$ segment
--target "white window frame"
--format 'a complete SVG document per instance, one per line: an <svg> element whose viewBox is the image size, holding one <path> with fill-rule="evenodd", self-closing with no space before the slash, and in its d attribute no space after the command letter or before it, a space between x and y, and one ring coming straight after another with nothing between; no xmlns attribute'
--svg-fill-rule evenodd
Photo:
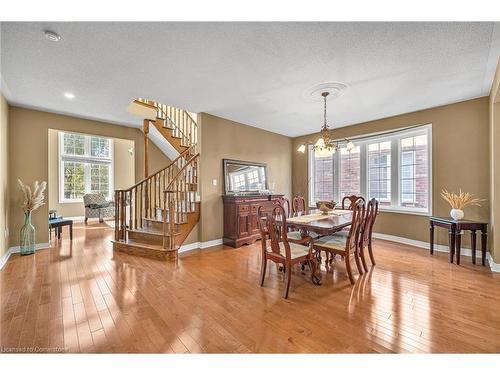
<svg viewBox="0 0 500 375"><path fill-rule="evenodd" d="M84 163L84 184L85 190L84 194L91 193L91 171L90 164L93 163L104 164L109 165L109 176L108 193L105 199L112 200L114 189L114 143L112 138L96 135L59 131L58 134L58 154L59 172L58 176L59 194L59 203L79 203L83 202L83 198L65 198L64 193L64 161L72 161ZM77 134L85 137L85 151L84 155L66 155L64 152L64 134ZM96 137L106 139L109 141L109 158L91 156L91 137Z"/></svg>
<svg viewBox="0 0 500 375"><path fill-rule="evenodd" d="M429 124L419 125L395 130L390 132L373 134L357 137L353 140L356 146L360 146L360 195L367 198L369 176L367 152L367 144L381 142L390 140L391 144L391 206L379 206L379 211L421 215L428 216L432 215L432 192L433 188L432 179L432 123ZM404 207L400 205L401 188L400 171L401 167L400 162L401 155L400 144L400 139L423 134L427 133L428 141L428 207L424 208ZM308 146L308 199L310 207L315 207L314 190L315 192L314 169L314 152L311 145ZM338 203L342 197L339 196L340 182L340 177L338 172L340 168L340 151L333 155L334 174L333 172L334 184L333 182L334 189L333 196ZM339 141L339 147L345 147L345 141Z"/></svg>

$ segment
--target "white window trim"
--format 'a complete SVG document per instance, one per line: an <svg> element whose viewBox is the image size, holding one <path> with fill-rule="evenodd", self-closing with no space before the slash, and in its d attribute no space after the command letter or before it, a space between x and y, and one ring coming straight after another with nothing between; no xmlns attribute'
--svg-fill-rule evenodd
<svg viewBox="0 0 500 375"><path fill-rule="evenodd" d="M365 145L369 143L373 143L391 140L391 201L396 203L396 206L379 206L379 210L385 212L428 216L432 215L433 209L433 184L432 177L433 173L432 166L432 153L433 149L432 134L432 123L409 127L388 132L356 137L353 141L358 145ZM394 140L401 138L402 135L410 137L416 135L421 134L424 129L428 134L428 208L424 209L399 206L400 202L400 142ZM360 147L360 176L364 176L360 182L360 195L367 196L368 188L368 164L366 147ZM308 197L309 207L315 207L314 192L315 190L314 169L312 153L312 144L307 149L308 157ZM339 171L340 159L337 152L334 157L334 196L339 202L338 192L340 179L335 171ZM343 140L339 145L346 144Z"/></svg>
<svg viewBox="0 0 500 375"><path fill-rule="evenodd" d="M64 172L63 161L73 161L85 163L84 181L85 187L85 194L89 193L91 184L90 181L90 163L100 163L109 165L109 180L107 200L112 200L114 192L114 143L112 138L96 135L59 131L58 136L58 184L59 198L58 200L60 204L69 203L82 203L84 198L78 198L72 199L64 197ZM85 136L85 155L65 155L63 152L64 134L76 134ZM90 141L91 137L107 138L110 142L110 157L106 158L94 157L90 156Z"/></svg>

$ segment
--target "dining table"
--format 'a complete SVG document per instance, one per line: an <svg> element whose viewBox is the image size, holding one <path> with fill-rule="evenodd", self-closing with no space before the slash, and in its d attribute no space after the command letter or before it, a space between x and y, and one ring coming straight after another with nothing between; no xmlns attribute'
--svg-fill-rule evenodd
<svg viewBox="0 0 500 375"><path fill-rule="evenodd" d="M319 236L328 236L340 231L352 224L352 211L350 210L334 209L325 213L317 209L308 209L310 210L300 211L292 213L290 217L286 218L286 223L288 227L301 231L303 237L308 236L312 232ZM321 264L321 254L317 254L316 259L318 266L317 270L319 271ZM317 272L315 276L317 285L321 285L321 275ZM275 217L278 224L282 223L281 217ZM325 265L328 270L328 264Z"/></svg>
<svg viewBox="0 0 500 375"><path fill-rule="evenodd" d="M312 209L310 210L302 211L293 213L290 217L286 219L287 225L301 231L305 234L311 231L321 236L327 236L339 231L351 225L352 221L352 211L350 210L335 209L324 213L316 209Z"/></svg>

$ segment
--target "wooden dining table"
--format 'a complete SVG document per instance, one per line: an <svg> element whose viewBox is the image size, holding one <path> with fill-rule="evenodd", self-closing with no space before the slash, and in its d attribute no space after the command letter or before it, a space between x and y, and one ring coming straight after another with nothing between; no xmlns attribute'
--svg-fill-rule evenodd
<svg viewBox="0 0 500 375"><path fill-rule="evenodd" d="M333 210L325 214L316 209L315 209L294 213L286 220L288 226L301 230L304 234L311 231L321 236L330 235L343 229L351 225L352 221L352 210L343 210L339 209Z"/></svg>

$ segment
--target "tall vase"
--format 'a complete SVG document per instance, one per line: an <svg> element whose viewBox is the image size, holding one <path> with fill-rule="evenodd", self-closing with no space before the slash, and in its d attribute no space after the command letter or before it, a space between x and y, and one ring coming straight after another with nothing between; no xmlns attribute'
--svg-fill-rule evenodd
<svg viewBox="0 0 500 375"><path fill-rule="evenodd" d="M25 219L24 224L20 232L20 251L21 255L29 255L35 253L35 235L36 231L34 227L31 222L31 212L27 212L29 213L25 213Z"/></svg>

